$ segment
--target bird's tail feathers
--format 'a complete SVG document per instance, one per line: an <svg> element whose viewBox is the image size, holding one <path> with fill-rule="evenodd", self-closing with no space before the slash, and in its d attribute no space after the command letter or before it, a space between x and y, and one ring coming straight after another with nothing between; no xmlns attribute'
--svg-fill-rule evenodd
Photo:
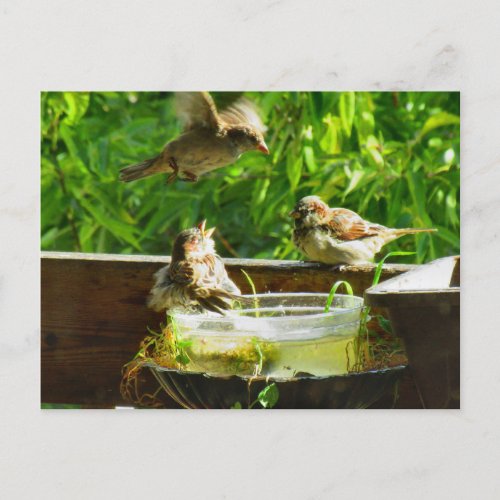
<svg viewBox="0 0 500 500"><path fill-rule="evenodd" d="M236 300L240 301L245 300L241 296L219 288L203 288L203 294L197 294L197 300L201 306L208 310L224 315L224 311L232 308L232 301ZM204 295L201 297L198 295Z"/></svg>
<svg viewBox="0 0 500 500"><path fill-rule="evenodd" d="M155 157L133 165L124 168L120 170L119 175L120 180L124 182L129 182L146 177L160 172L155 166L156 161L158 160L159 156Z"/></svg>
<svg viewBox="0 0 500 500"><path fill-rule="evenodd" d="M404 228L400 229L395 229L393 230L393 234L397 237L402 236L408 234L413 234L427 232L437 232L437 229L433 228Z"/></svg>

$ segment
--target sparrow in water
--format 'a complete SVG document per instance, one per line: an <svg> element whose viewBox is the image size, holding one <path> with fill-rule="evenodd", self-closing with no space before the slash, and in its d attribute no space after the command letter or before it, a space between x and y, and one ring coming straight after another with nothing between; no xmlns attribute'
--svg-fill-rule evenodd
<svg viewBox="0 0 500 500"><path fill-rule="evenodd" d="M185 230L178 235L174 243L170 265L159 270L155 275L155 284L150 292L147 303L149 307L158 312L167 309L196 310L207 310L221 314L225 310L231 308L231 299L238 299L241 293L237 286L230 280L220 257L216 254L214 241L211 237L215 228L205 230L206 220L197 227Z"/></svg>
<svg viewBox="0 0 500 500"><path fill-rule="evenodd" d="M184 92L176 94L175 99L178 116L184 127L182 134L167 144L159 155L134 165L125 168L120 171L120 180L127 182L162 173L170 173L166 183L171 183L179 176L180 180L196 182L201 175L234 162L245 152L257 149L268 155L269 151L263 137L266 128L262 123L254 105L245 98L240 98L233 104L219 113L212 98L208 92Z"/></svg>
<svg viewBox="0 0 500 500"><path fill-rule="evenodd" d="M292 238L296 247L310 259L316 261L327 264L334 264L365 265L373 262L375 256L384 245L404 235L425 232L433 232L437 229L400 229L390 228L367 221L351 210L340 208L331 208L317 196L306 196L299 201L289 215L295 219L295 226Z"/></svg>

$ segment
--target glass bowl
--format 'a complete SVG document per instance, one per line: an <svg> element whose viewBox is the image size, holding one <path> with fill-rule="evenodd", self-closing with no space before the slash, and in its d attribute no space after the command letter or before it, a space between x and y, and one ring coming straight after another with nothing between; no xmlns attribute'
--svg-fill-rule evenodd
<svg viewBox="0 0 500 500"><path fill-rule="evenodd" d="M259 376L280 379L295 378L302 375L320 377L345 374L354 362L354 339L358 333L363 302L361 297L336 294L328 313L324 312L328 294L310 293L272 293L247 296L243 307L232 309L224 316L207 313L184 313L170 312L175 335L188 361L185 366L185 371L220 376L237 375L241 377Z"/></svg>

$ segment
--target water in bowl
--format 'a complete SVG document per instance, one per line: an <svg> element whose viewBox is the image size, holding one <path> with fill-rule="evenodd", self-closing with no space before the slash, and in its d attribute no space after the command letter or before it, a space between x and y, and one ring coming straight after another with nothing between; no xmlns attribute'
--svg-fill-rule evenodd
<svg viewBox="0 0 500 500"><path fill-rule="evenodd" d="M286 300L259 299L258 307L231 311L227 317L197 317L194 322L177 316L178 334L186 343L185 351L190 360L186 367L188 371L203 372L213 375L269 376L275 378L286 378L300 375L325 376L344 374L354 359L353 342L358 332L362 299L357 297L339 298L337 302L344 307L333 307L328 314L324 313L325 296L318 300L318 294L296 294L301 296L296 306L289 298L290 294L286 294ZM304 295L313 295L304 300Z"/></svg>

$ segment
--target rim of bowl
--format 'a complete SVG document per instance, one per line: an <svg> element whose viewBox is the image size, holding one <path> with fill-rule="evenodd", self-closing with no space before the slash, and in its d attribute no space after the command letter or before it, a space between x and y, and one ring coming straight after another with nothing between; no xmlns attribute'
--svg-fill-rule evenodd
<svg viewBox="0 0 500 500"><path fill-rule="evenodd" d="M303 379L312 380L321 380L335 378L340 378L364 376L368 375L381 374L398 372L408 368L408 364L400 364L393 366L388 366L376 369L372 369L362 372L350 372L342 374L319 376L309 375L297 377L283 377L261 376L257 377L239 374L225 375L214 375L207 372L182 370L178 369L164 367L154 362L148 362L143 365L156 371L163 372L174 373L183 376L203 376L207 378L219 380L229 380L233 378L237 378L245 381L249 379L256 380L265 380L279 382L289 382Z"/></svg>
<svg viewBox="0 0 500 500"><path fill-rule="evenodd" d="M317 314L267 317L260 318L249 316L236 315L218 316L208 316L197 313L174 313L174 318L181 320L191 320L198 319L204 321L220 323L226 323L234 321L235 318L244 318L252 321L279 322L287 322L300 320L305 321L311 321L315 319L319 319L348 314L360 310L364 307L364 301L362 297L344 294L335 294L335 297L345 297L359 301L359 305L351 308L346 308L340 311L339 310L319 313ZM259 298L272 296L277 298L282 297L309 297L311 296L324 297L326 305L326 298L330 295L326 293L299 292L297 293L277 293L251 294L245 294L241 297L250 298ZM253 310L251 309L241 309L244 311Z"/></svg>

